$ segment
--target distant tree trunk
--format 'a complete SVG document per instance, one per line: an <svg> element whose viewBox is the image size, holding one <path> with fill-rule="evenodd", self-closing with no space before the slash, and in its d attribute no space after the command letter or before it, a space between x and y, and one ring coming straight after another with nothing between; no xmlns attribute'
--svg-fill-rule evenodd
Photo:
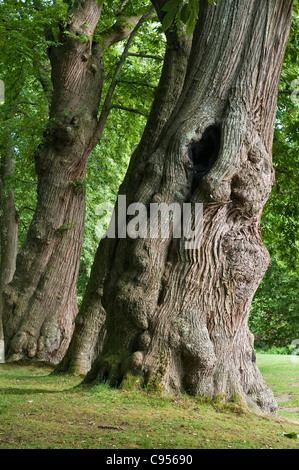
<svg viewBox="0 0 299 470"><path fill-rule="evenodd" d="M85 382L108 380L111 384L125 387L145 385L167 391L181 391L213 397L222 395L231 400L235 395L253 406L275 414L277 407L273 394L266 385L256 365L253 337L248 328L248 317L252 298L268 266L269 255L261 240L260 219L263 207L269 196L273 182L271 152L277 95L282 63L291 23L292 0L224 0L214 7L202 0L200 4L200 17L194 33L184 86L174 109L157 141L144 152L136 153L120 191L127 196L127 204L140 201L148 208L150 203L203 203L203 239L201 248L186 250L183 239L104 239L97 253L86 295L79 328L92 328L106 317L104 346L86 377ZM98 317L87 315L94 304L98 310ZM103 331L98 324L97 329L103 339Z"/></svg>
<svg viewBox="0 0 299 470"><path fill-rule="evenodd" d="M97 117L104 78L102 59L105 52L110 45L128 36L139 18L133 17L116 24L109 30L105 31L100 42L93 42L93 35L101 14L102 7L97 0L75 0L72 13L66 29L62 24L59 39L60 45L49 49L49 53L52 69L53 92L48 125L44 137L44 141L37 150L35 158L38 181L36 210L25 241L17 258L16 272L13 280L6 288L3 297L3 319L7 359L19 359L23 357L47 360L54 363L59 362L65 353L71 338L77 313L77 282L84 228L85 206L85 192L84 185L87 157L99 139L99 126Z"/></svg>
<svg viewBox="0 0 299 470"><path fill-rule="evenodd" d="M14 172L15 161L14 150L11 141L10 136L6 136L5 141L0 146L0 234L0 359L3 363L4 357L4 337L2 321L2 293L6 285L12 280L15 269L18 246L18 227L17 216L15 206L15 201L14 190L10 185L9 178L13 176Z"/></svg>

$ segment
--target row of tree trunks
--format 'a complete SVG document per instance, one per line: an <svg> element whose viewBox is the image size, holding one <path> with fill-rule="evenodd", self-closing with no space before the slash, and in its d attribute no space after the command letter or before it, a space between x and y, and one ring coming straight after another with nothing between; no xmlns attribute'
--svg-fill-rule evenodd
<svg viewBox="0 0 299 470"><path fill-rule="evenodd" d="M145 385L169 392L185 391L198 395L235 397L259 409L275 414L277 407L273 394L266 385L256 365L253 338L247 323L252 298L268 266L269 256L261 240L260 219L263 207L269 196L274 179L271 158L271 150L277 95L282 63L290 28L292 9L292 0L231 0L221 1L216 8L201 0L200 15L193 37L183 88L178 92L173 107L157 139L149 146L147 137L156 131L155 123L150 120L139 150L135 154L119 194L126 194L127 204L140 201L148 208L151 203L203 203L203 244L197 249L186 250L183 239L123 238L102 240L97 253L67 363L70 371L85 372L96 352L97 357L86 377L85 382L108 380L111 384L125 387ZM87 347L85 332L98 332ZM162 77L159 89L167 86Z"/></svg>
<svg viewBox="0 0 299 470"><path fill-rule="evenodd" d="M101 15L103 4L95 0L75 0L72 14L69 19L66 29L61 25L59 41L60 45L51 47L49 51L53 89L48 123L43 142L36 151L35 158L38 181L36 210L25 241L17 257L16 270L13 280L5 289L3 297L3 318L6 354L8 360L26 357L46 360L56 363L62 359L68 347L74 328L74 321L78 311L76 291L84 228L85 208L85 195L84 182L88 155L98 141L99 133L98 112L104 78L102 58L108 47L129 35L139 18L133 17L114 25L110 30L103 33L103 40L99 43L93 42L93 36Z"/></svg>

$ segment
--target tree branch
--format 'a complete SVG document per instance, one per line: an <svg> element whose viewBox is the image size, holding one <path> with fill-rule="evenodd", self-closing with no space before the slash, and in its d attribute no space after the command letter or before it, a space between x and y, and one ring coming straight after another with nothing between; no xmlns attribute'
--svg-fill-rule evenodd
<svg viewBox="0 0 299 470"><path fill-rule="evenodd" d="M98 0L87 0L82 2L81 0L75 0L73 7L72 19L69 28L68 28L70 32L77 35L79 34L83 34L88 37L90 41L91 41L101 15L103 3L99 5ZM85 26L88 25L88 28Z"/></svg>
<svg viewBox="0 0 299 470"><path fill-rule="evenodd" d="M275 167L275 172L276 172L287 175L291 180L293 180L299 187L299 181L298 179L294 177L294 173L290 170L280 167Z"/></svg>
<svg viewBox="0 0 299 470"><path fill-rule="evenodd" d="M128 39L121 57L115 71L112 79L104 102L103 107L98 123L97 140L99 141L101 137L110 112L112 108L111 100L115 89L117 85L120 74L124 63L129 54L129 50L133 41L133 40L139 29L148 16L152 13L153 8L149 8L151 9L143 15L135 26Z"/></svg>
<svg viewBox="0 0 299 470"><path fill-rule="evenodd" d="M129 53L128 56L138 57L145 58L153 59L163 61L164 59L163 57L154 55L150 55L137 53Z"/></svg>
<svg viewBox="0 0 299 470"><path fill-rule="evenodd" d="M290 90L282 89L277 92L280 94L290 95L292 94L292 90Z"/></svg>
<svg viewBox="0 0 299 470"><path fill-rule="evenodd" d="M147 118L148 118L148 114L142 111L136 109L123 106L119 105L113 105L115 104L111 105L110 109L118 109L130 112L137 114L139 114Z"/></svg>
<svg viewBox="0 0 299 470"><path fill-rule="evenodd" d="M23 226L26 232L28 231L28 228L22 219L21 218L19 222L23 225Z"/></svg>
<svg viewBox="0 0 299 470"><path fill-rule="evenodd" d="M28 206L21 206L21 207L17 212L16 210L18 222L20 219L21 215L24 210L28 210L34 212L35 212L35 209Z"/></svg>
<svg viewBox="0 0 299 470"><path fill-rule="evenodd" d="M158 88L157 87L157 86L142 82L128 80L118 80L118 83L124 83L132 85L142 86L147 87L154 89Z"/></svg>
<svg viewBox="0 0 299 470"><path fill-rule="evenodd" d="M45 69L41 67L39 67L37 71L37 79L38 79L47 98L50 103L52 97L53 91L53 87L52 82L47 73Z"/></svg>
<svg viewBox="0 0 299 470"><path fill-rule="evenodd" d="M122 15L121 14L126 6L129 2L129 0L124 0L120 7L117 9L115 11L116 16Z"/></svg>
<svg viewBox="0 0 299 470"><path fill-rule="evenodd" d="M122 5L116 14L119 15L119 18L114 25L110 28L106 30L101 33L102 39L102 46L105 50L117 42L121 41L129 36L142 18L142 22L147 18L151 16L155 8L151 7L145 14L137 16L128 16L120 15L127 2L125 0Z"/></svg>
<svg viewBox="0 0 299 470"><path fill-rule="evenodd" d="M282 190L281 191L280 186L277 182L276 184L276 191L277 193L282 195L285 194L290 194L295 193L299 190L299 186L294 186L292 189L288 190Z"/></svg>
<svg viewBox="0 0 299 470"><path fill-rule="evenodd" d="M138 23L141 17L139 16L134 16L130 17L123 17L119 20L110 28L102 33L101 35L104 41L104 49L107 49L114 44L123 40L127 38L134 29Z"/></svg>
<svg viewBox="0 0 299 470"><path fill-rule="evenodd" d="M29 181L23 180L17 177L15 177L15 181L16 180L22 183L34 185L37 185L37 182L31 181Z"/></svg>

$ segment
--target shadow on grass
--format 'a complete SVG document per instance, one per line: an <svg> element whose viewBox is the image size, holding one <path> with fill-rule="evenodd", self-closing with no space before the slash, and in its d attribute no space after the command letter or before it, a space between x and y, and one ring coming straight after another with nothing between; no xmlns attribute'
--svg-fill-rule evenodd
<svg viewBox="0 0 299 470"><path fill-rule="evenodd" d="M19 367L23 368L24 366L28 367L39 368L48 368L54 370L57 366L53 364L52 363L40 360L26 359L19 359L21 360L13 361L8 361L2 364L1 363L1 367L7 368L12 367Z"/></svg>
<svg viewBox="0 0 299 470"><path fill-rule="evenodd" d="M63 393L70 390L53 390L43 389L27 388L23 388L25 389L6 387L8 388L0 388L0 393L2 396L9 395L22 395L43 394L56 394Z"/></svg>

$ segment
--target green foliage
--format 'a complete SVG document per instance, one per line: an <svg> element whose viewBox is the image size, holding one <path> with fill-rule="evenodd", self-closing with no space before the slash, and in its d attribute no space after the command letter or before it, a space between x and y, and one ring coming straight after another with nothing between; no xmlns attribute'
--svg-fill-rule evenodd
<svg viewBox="0 0 299 470"><path fill-rule="evenodd" d="M259 354L276 355L290 355L295 352L296 347L291 345L284 346L280 347L267 347L261 343L259 343L256 348L256 350Z"/></svg>
<svg viewBox="0 0 299 470"><path fill-rule="evenodd" d="M0 144L1 148L8 138L12 140L16 162L15 174L10 183L15 190L17 211L23 204L35 208L36 198L36 178L33 154L41 140L48 116L48 97L44 90L39 76L43 74L43 79L49 81L50 74L47 50L54 42L46 40L44 33L48 28L56 26L62 19L66 9L62 2L36 1L27 0L19 1L6 0L0 2L0 79L5 83L5 103L0 106L0 123L1 127ZM32 216L31 212L25 211L22 215L19 233L20 243L22 243ZM0 158L4 157L1 152Z"/></svg>
<svg viewBox="0 0 299 470"><path fill-rule="evenodd" d="M249 320L249 326L251 330L255 335L257 344L266 348L276 346L285 346L291 343L294 339L299 338L298 305L298 276L278 264L274 259L269 268L253 302L251 314Z"/></svg>
<svg viewBox="0 0 299 470"><path fill-rule="evenodd" d="M81 193L85 192L86 184L85 180L82 178L77 179L79 180L71 181L71 183L74 187L77 193Z"/></svg>
<svg viewBox="0 0 299 470"><path fill-rule="evenodd" d="M294 9L293 20L289 42L286 51L281 80L277 109L273 147L273 160L276 176L276 183L271 195L264 209L261 226L263 239L271 255L271 263L253 301L251 314L249 320L249 325L256 338L257 343L266 348L279 347L288 347L293 340L299 338L299 313L298 309L299 287L299 243L298 239L299 225L299 210L298 206L299 192L299 138L298 134L299 116L299 85L292 97L294 80L299 78L298 50L299 44L299 17L297 4Z"/></svg>
<svg viewBox="0 0 299 470"><path fill-rule="evenodd" d="M184 0L170 0L162 7L162 11L166 12L162 22L162 31L164 32L172 27L173 27L179 32L181 24L182 22L186 27L186 34L191 35L195 28L196 23L198 19L199 11L199 0L188 0L187 2ZM207 0L210 5L216 6L219 0Z"/></svg>

